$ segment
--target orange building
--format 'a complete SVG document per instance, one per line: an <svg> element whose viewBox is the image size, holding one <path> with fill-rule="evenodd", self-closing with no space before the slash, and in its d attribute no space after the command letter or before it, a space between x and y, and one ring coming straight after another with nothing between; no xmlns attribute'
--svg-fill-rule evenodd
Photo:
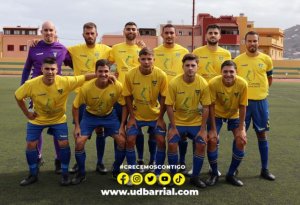
<svg viewBox="0 0 300 205"><path fill-rule="evenodd" d="M39 28L37 27L24 27L19 26L15 27L3 27L3 33L0 34L0 42L1 40L0 47L1 45L0 52L0 58L25 58L27 57L28 49L30 42L34 39L39 39L43 38L39 34L38 32Z"/></svg>
<svg viewBox="0 0 300 205"><path fill-rule="evenodd" d="M282 60L283 58L283 54L284 44L283 46L284 33L282 29L278 28L255 28L254 26L254 22L252 21L248 21L246 16L243 15L245 14L240 14L240 16L236 17L239 26L240 36L241 36L240 51L242 53L246 51L244 38L245 34L249 31L254 31L258 33L259 35L259 50L264 53L269 55L273 60Z"/></svg>

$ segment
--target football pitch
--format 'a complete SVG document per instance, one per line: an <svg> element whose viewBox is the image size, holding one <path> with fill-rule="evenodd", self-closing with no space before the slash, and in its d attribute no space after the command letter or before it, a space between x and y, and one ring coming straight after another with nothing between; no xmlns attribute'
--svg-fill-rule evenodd
<svg viewBox="0 0 300 205"><path fill-rule="evenodd" d="M87 181L77 186L62 187L58 184L61 176L54 174L54 150L52 137L44 133L44 143L43 156L46 162L41 168L38 182L28 187L20 187L18 182L28 175L28 169L25 156L25 142L26 120L14 99L14 92L20 84L20 78L6 78L0 77L0 104L1 108L0 139L0 204L102 204L127 204L131 205L136 204L170 204L174 205L185 204L250 204L300 204L300 159L300 111L300 83L294 83L276 82L272 85L269 96L271 129L269 135L269 169L276 177L275 181L267 181L260 178L260 161L256 137L252 130L248 132L248 141L245 157L239 168L239 177L244 183L244 187L235 187L226 183L224 176L228 169L231 159L232 134L226 131L226 126L223 126L220 136L219 169L222 175L217 186L199 189L199 196L101 196L101 190L112 189L120 189L124 190L137 189L144 187L148 189L163 189L158 186L150 186L143 184L139 186L127 187L119 185L111 177L110 173L106 175L100 175L95 172L96 157L95 136L86 144L87 160L86 159ZM71 94L68 103L68 119L70 144L72 152L70 165L74 164L74 141L72 137L71 106L75 94ZM108 137L107 141L104 159L106 167L110 168L113 161L113 144L112 139ZM189 142L188 153L186 157L188 169L191 168L192 154L191 142ZM208 179L208 163L206 157L201 174L202 179ZM188 178L183 186L174 187L178 190L191 190L196 188L188 184ZM147 136L145 136L145 162L147 163L149 159Z"/></svg>

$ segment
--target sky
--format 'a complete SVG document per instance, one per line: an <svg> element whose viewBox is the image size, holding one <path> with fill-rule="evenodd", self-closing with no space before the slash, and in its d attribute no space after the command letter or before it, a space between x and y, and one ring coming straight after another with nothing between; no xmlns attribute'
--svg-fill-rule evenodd
<svg viewBox="0 0 300 205"><path fill-rule="evenodd" d="M99 41L103 34L112 33L121 33L125 23L129 21L135 21L140 28L158 28L159 24L163 24L170 20L174 24L179 24L192 25L192 0L92 0L49 0L45 1L39 0L0 0L0 27L11 26L37 27L47 20L51 20L56 25L57 33L61 43L68 46L83 42L82 33L82 28L83 24L90 21L96 23L98 27ZM195 0L195 14L202 13L208 13L215 17L222 15L230 15L237 16L242 12L248 17L248 21L254 21L256 27L274 27L284 29L300 24L300 0L246 0Z"/></svg>

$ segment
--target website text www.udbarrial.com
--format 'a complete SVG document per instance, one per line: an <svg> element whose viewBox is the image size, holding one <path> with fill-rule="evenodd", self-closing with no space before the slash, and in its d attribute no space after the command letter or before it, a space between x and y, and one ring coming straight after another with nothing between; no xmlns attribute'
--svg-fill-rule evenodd
<svg viewBox="0 0 300 205"><path fill-rule="evenodd" d="M101 190L101 195L104 196L149 196L158 196L156 195L165 196L194 196L199 195L199 191L197 190L176 190L175 188L167 189L164 187L163 189L155 190L143 188L127 190L115 189L111 189Z"/></svg>

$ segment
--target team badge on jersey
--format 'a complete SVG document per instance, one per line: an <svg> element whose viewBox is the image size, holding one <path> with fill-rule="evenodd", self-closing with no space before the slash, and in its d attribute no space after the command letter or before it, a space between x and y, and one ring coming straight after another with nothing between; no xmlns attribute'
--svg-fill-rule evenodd
<svg viewBox="0 0 300 205"><path fill-rule="evenodd" d="M57 55L57 52L53 52L53 55L56 59Z"/></svg>
<svg viewBox="0 0 300 205"><path fill-rule="evenodd" d="M56 91L60 92L58 93L61 94L63 93L63 89L60 89Z"/></svg>

